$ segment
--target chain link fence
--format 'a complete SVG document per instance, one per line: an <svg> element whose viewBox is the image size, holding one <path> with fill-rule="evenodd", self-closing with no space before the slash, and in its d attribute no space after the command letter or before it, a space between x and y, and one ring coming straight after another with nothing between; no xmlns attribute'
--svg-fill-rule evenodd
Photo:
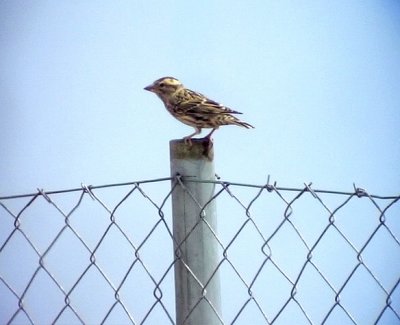
<svg viewBox="0 0 400 325"><path fill-rule="evenodd" d="M272 184L261 185L232 183L218 180L207 182L215 184L215 200L218 213L218 229L212 229L219 245L219 262L215 271L221 279L222 314L218 316L222 324L400 324L400 196L378 196L356 187L350 193L313 189L309 183L300 188L285 188ZM172 192L183 185L181 177L99 186L83 186L74 189L55 191L38 190L33 194L0 197L0 324L175 324L174 265L181 259L174 249L170 203Z"/></svg>

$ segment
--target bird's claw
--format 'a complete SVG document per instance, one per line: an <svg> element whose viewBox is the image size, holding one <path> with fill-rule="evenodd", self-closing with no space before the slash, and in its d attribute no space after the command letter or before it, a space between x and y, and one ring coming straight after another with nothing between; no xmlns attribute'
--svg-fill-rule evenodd
<svg viewBox="0 0 400 325"><path fill-rule="evenodd" d="M191 137L184 137L183 139L185 144L189 146L190 147L192 147L193 143L192 142Z"/></svg>

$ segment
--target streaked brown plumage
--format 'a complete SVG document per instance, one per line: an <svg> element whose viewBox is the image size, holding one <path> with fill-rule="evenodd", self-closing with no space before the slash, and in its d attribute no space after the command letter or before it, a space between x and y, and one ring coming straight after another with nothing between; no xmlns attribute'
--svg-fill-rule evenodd
<svg viewBox="0 0 400 325"><path fill-rule="evenodd" d="M209 139L214 131L223 125L236 125L248 128L254 128L253 126L240 120L231 114L242 114L207 98L207 97L184 87L180 81L172 77L164 77L157 80L152 84L144 88L144 89L155 93L163 102L166 108L175 118L184 123L195 128L195 132L188 136L184 137L185 141L190 143L192 137L200 133L202 128L210 128L213 130L205 137Z"/></svg>

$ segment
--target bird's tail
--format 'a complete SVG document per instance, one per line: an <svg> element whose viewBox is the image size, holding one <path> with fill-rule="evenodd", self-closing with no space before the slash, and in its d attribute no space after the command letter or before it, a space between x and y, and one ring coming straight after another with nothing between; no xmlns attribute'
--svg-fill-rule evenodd
<svg viewBox="0 0 400 325"><path fill-rule="evenodd" d="M255 127L246 122L244 122L240 120L236 117L232 115L228 114L224 114L217 117L217 124L220 125L236 125L244 127L250 129L248 128L253 128Z"/></svg>
<svg viewBox="0 0 400 325"><path fill-rule="evenodd" d="M234 121L236 122L234 123L238 125L249 129L249 128L253 128L255 127L250 124L239 120L238 121Z"/></svg>

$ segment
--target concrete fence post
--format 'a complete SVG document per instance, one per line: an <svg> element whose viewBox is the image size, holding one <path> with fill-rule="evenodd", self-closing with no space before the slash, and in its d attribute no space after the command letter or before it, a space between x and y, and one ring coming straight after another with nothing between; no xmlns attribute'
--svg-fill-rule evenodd
<svg viewBox="0 0 400 325"><path fill-rule="evenodd" d="M191 147L182 140L170 140L171 176L179 175L179 181L172 193L173 225L175 263L175 285L176 319L177 325L222 325L221 314L220 279L219 273L216 269L220 260L219 245L215 235L217 231L217 220L215 200L210 201L214 193L215 184L210 183L190 182L190 180L215 180L215 173L213 159L213 148L206 139L194 139Z"/></svg>

